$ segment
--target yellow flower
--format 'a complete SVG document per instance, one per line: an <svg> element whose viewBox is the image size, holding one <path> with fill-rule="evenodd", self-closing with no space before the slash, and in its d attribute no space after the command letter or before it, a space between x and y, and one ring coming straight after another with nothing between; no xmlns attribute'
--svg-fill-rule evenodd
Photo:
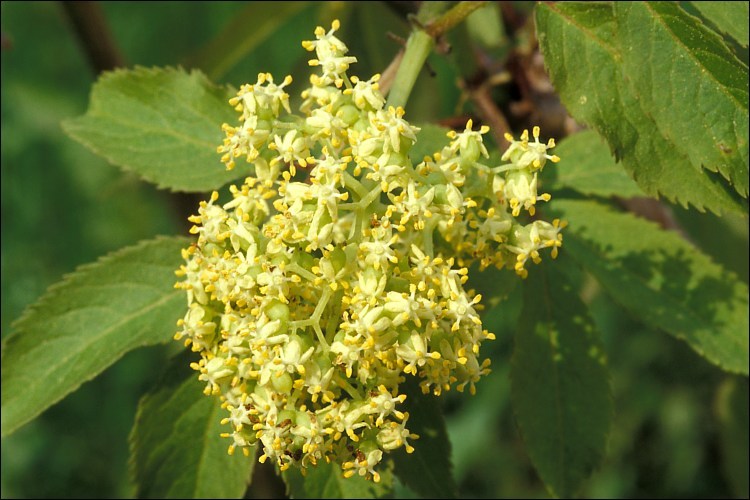
<svg viewBox="0 0 750 500"><path fill-rule="evenodd" d="M366 81L346 74L355 57L346 56L347 48L334 34L340 26L336 20L329 31L318 27L315 40L302 43L317 56L310 64L320 70L303 92L302 116L292 114L286 89L291 77L276 85L271 74L261 73L253 85L243 85L230 103L239 114L236 124L224 124L225 139L218 149L228 169L243 160L254 167L254 175L230 189L232 200L219 205L216 192L190 218L197 241L182 253L186 262L177 272L189 303L176 337L201 355L200 361L192 364L208 393L219 395L227 416L229 453L256 445L262 448L261 461L270 460L281 469L313 467L322 460L339 464L345 476L361 475L378 482L378 464L392 451L403 446L410 453L418 436L407 428L408 414L402 411L404 377L416 377L423 392L439 395L451 389L476 391L475 384L489 372L489 360L480 359L481 345L495 336L483 329L479 314L482 297L466 290L470 264L509 266L525 277L527 260L537 262L548 248L554 257L562 242L561 223L538 220L525 225L516 220L523 208L533 215L536 203L550 198L537 194L538 170L557 157L546 154L555 143L540 144L537 126L531 143L526 132L502 156L507 165L489 166L482 164L489 156L482 137L489 129L474 130L470 120L462 132L450 132L451 143L414 166L409 155L420 131L406 120L404 108L385 107L376 76Z"/></svg>

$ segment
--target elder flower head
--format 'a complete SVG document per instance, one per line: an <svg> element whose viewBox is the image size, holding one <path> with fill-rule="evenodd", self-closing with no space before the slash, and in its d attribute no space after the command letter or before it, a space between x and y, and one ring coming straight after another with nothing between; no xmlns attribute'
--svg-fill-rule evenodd
<svg viewBox="0 0 750 500"><path fill-rule="evenodd" d="M293 114L286 91L290 78L277 85L271 75L262 73L254 85L244 85L230 103L239 114L237 123L223 125L226 138L218 150L228 170L241 160L253 166L256 174L230 189L231 199L221 203L217 192L190 218L197 241L182 253L186 263L176 272L183 278L176 286L187 291L188 307L175 336L202 356L193 366L208 393L222 399L230 453L259 444L261 461L272 460L280 469L313 467L322 460L339 463L345 476L360 475L378 482L378 465L392 450L402 447L412 453L419 437L407 428L409 415L402 409L406 377L416 377L423 392L438 395L453 389L475 391L477 382L490 371L488 359L480 359L481 345L495 336L483 328L480 314L482 297L466 288L470 265L506 267L525 277L527 262L538 262L546 248L555 256L562 242L561 223L538 220L524 224L517 219L523 210L534 216L536 203L550 198L537 194L538 174L547 160L558 161L547 153L555 143L540 144L538 127L529 143L527 131L503 155L504 166L484 165L489 156L482 138L489 128L474 129L470 120L462 132L449 132L450 145L416 163L409 155L420 130L407 122L403 108L386 107L375 76L366 81L346 74L356 58L347 56L347 46L334 35L340 26L336 20L329 31L318 27L315 40L302 43L317 56L309 64L318 70L302 93L301 115Z"/></svg>

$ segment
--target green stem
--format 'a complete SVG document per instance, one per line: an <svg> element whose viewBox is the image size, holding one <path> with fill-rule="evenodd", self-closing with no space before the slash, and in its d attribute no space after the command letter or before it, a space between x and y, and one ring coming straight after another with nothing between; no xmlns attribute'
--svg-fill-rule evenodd
<svg viewBox="0 0 750 500"><path fill-rule="evenodd" d="M298 264L294 263L286 264L286 269L295 273L311 282L315 281L316 277L313 273L304 268Z"/></svg>
<svg viewBox="0 0 750 500"><path fill-rule="evenodd" d="M421 29L416 29L410 36L407 42L405 52L388 96L388 105L396 107L405 105L423 65L431 51L435 43L433 38Z"/></svg>
<svg viewBox="0 0 750 500"><path fill-rule="evenodd" d="M423 29L415 28L407 41L403 58L400 64L388 96L388 105L396 107L405 105L421 70L435 43L435 39L454 27L468 16L472 12L486 3L485 1L463 1L438 17ZM438 11L445 8L446 2L423 2L423 6L418 16L418 20L427 19L436 17Z"/></svg>
<svg viewBox="0 0 750 500"><path fill-rule="evenodd" d="M448 1L427 1L421 3L419 10L416 16L416 19L419 24L423 26L427 26L433 22L450 8L452 2Z"/></svg>
<svg viewBox="0 0 750 500"><path fill-rule="evenodd" d="M366 195L359 200L360 205L363 210L368 208L375 200L379 198L382 192L383 192L379 185L370 190Z"/></svg>
<svg viewBox="0 0 750 500"><path fill-rule="evenodd" d="M349 383L347 379L340 375L337 372L334 376L335 382L351 396L353 400L359 401L363 398L356 389Z"/></svg>
<svg viewBox="0 0 750 500"><path fill-rule="evenodd" d="M332 302L334 308L334 312L332 312L327 322L325 330L325 336L327 341L332 344L341 320L343 305L341 300L344 294L343 287L342 289L337 290L333 296Z"/></svg>
<svg viewBox="0 0 750 500"><path fill-rule="evenodd" d="M368 191L357 179L347 172L343 172L344 183L346 187L356 192L356 193L360 199L364 198L368 193Z"/></svg>
<svg viewBox="0 0 750 500"><path fill-rule="evenodd" d="M438 218L434 216L426 222L424 230L422 232L423 240L422 244L426 255L434 259L433 234L438 222Z"/></svg>
<svg viewBox="0 0 750 500"><path fill-rule="evenodd" d="M442 35L454 27L466 18L470 14L488 2L485 1L462 1L447 12L442 15L428 26L425 28L428 34L436 38Z"/></svg>

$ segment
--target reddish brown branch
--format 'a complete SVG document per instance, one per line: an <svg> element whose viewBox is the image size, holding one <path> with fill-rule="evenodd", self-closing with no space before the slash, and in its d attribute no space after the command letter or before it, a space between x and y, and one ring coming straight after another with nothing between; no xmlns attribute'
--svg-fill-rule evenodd
<svg viewBox="0 0 750 500"><path fill-rule="evenodd" d="M61 1L62 6L71 22L78 38L86 53L90 64L97 74L105 71L124 66L124 59L116 46L99 3L94 1Z"/></svg>

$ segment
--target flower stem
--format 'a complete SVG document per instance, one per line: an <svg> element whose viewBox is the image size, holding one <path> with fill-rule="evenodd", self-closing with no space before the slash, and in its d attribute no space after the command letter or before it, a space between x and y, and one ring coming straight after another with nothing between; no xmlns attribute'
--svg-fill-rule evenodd
<svg viewBox="0 0 750 500"><path fill-rule="evenodd" d="M454 27L466 18L470 14L488 2L485 1L462 1L446 12L425 28L428 34L435 38L439 37Z"/></svg>
<svg viewBox="0 0 750 500"><path fill-rule="evenodd" d="M415 28L407 41L405 51L388 96L388 105L396 107L405 105L421 70L435 43L435 39L454 27L472 12L483 5L485 1L463 1L438 17L423 28ZM433 17L437 14L436 9L439 3L441 10L448 2L424 2L422 9L429 8L429 12L419 10L418 19L422 18ZM435 4L435 8L429 7L431 3Z"/></svg>
<svg viewBox="0 0 750 500"><path fill-rule="evenodd" d="M445 12L449 10L452 2L448 1L430 1L428 2L422 2L416 15L416 22L423 26L426 26L433 22Z"/></svg>
<svg viewBox="0 0 750 500"><path fill-rule="evenodd" d="M434 45L434 39L424 31L420 29L416 29L410 36L407 42L405 52L388 96L388 105L396 107L405 105L423 65L431 51Z"/></svg>

